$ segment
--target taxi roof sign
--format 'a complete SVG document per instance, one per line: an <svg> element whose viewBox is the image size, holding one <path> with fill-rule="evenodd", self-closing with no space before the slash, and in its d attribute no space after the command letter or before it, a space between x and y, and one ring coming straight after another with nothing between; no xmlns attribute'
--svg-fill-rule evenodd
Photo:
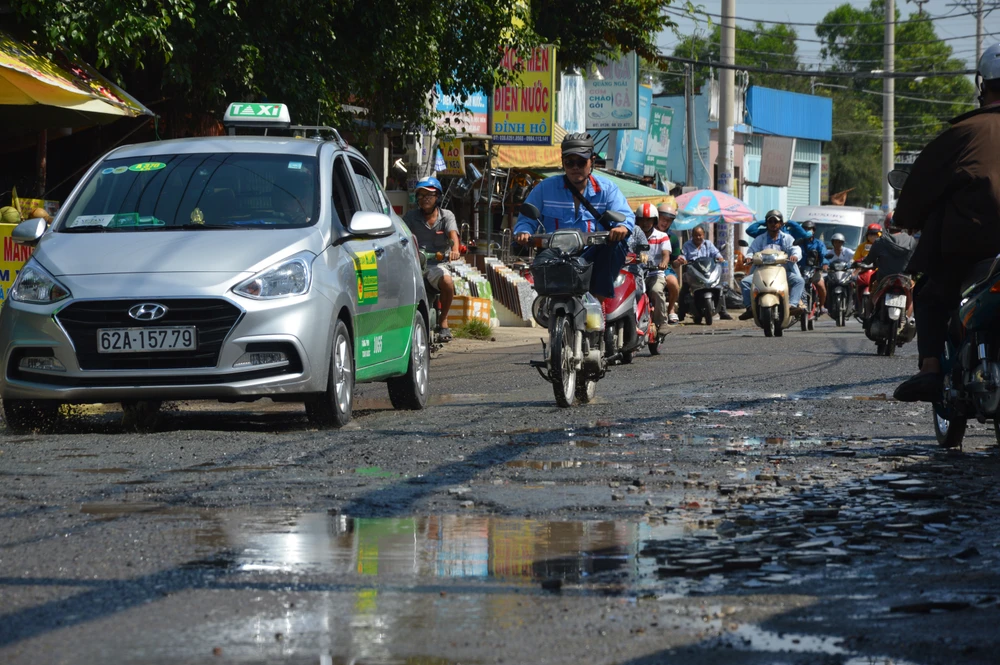
<svg viewBox="0 0 1000 665"><path fill-rule="evenodd" d="M251 103L237 102L229 105L223 119L224 126L261 127L279 127L286 128L291 125L290 115L286 105L278 103Z"/></svg>

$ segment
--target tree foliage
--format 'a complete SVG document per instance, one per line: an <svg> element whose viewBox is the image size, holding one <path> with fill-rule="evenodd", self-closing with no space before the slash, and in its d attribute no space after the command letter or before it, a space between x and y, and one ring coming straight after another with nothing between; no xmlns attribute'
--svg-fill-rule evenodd
<svg viewBox="0 0 1000 665"><path fill-rule="evenodd" d="M439 82L445 94L465 97L478 90L489 89L509 74L498 65L504 48L523 48L549 42L563 47L557 62L567 66L590 63L596 56L627 49L655 55L655 33L669 24L660 11L670 0L601 0L592 4L554 0L527 3L517 0L100 0L11 0L17 32L52 50L60 49L79 55L122 84L132 94L146 103L163 100L158 112L182 118L200 114L219 114L229 100L282 101L290 105L293 117L308 122L343 124L349 120L343 104L367 108L374 127L394 122L412 126L430 122L427 94Z"/></svg>
<svg viewBox="0 0 1000 665"><path fill-rule="evenodd" d="M749 67L782 70L800 70L796 44L797 34L793 28L783 25L766 26L758 22L752 29L736 28L736 64ZM673 56L718 63L721 59L721 26L715 25L708 36L696 34L686 36L674 47ZM750 73L750 80L753 85L803 92L808 90L808 80L779 74ZM663 75L661 82L665 94L678 95L683 93L683 79L673 75ZM695 90L699 89L708 78L708 67L695 67L693 73Z"/></svg>

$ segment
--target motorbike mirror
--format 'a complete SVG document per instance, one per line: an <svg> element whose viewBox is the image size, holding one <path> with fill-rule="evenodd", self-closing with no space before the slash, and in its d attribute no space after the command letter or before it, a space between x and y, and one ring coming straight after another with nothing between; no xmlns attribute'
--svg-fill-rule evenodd
<svg viewBox="0 0 1000 665"><path fill-rule="evenodd" d="M745 247L743 248L749 247L749 242L748 244L746 240L742 239L741 238L738 242L739 247Z"/></svg>
<svg viewBox="0 0 1000 665"><path fill-rule="evenodd" d="M521 204L520 209L520 215L535 221L539 221L541 216L538 208L532 204L526 202Z"/></svg>
<svg viewBox="0 0 1000 665"><path fill-rule="evenodd" d="M724 251L727 245L726 244L725 242L716 248L721 252Z"/></svg>
<svg viewBox="0 0 1000 665"><path fill-rule="evenodd" d="M888 184L896 190L901 190L903 187L908 177L908 172L898 169L892 169L887 175Z"/></svg>
<svg viewBox="0 0 1000 665"><path fill-rule="evenodd" d="M825 258L829 259L833 259L835 256L836 255L832 252L828 252L825 254Z"/></svg>
<svg viewBox="0 0 1000 665"><path fill-rule="evenodd" d="M645 252L649 251L650 247L648 244L637 244L634 248L636 252Z"/></svg>
<svg viewBox="0 0 1000 665"><path fill-rule="evenodd" d="M612 211L608 210L602 216L602 220L611 222L616 223L620 223L624 222L626 218L624 214L616 211Z"/></svg>

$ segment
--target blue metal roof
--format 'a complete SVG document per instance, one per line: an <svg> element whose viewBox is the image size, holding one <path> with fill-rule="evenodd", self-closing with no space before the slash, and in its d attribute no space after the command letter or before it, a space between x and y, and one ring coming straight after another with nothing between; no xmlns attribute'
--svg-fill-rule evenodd
<svg viewBox="0 0 1000 665"><path fill-rule="evenodd" d="M753 128L754 133L779 135L788 137L826 141L832 140L832 99L823 97L753 86L748 90L746 103L748 122Z"/></svg>

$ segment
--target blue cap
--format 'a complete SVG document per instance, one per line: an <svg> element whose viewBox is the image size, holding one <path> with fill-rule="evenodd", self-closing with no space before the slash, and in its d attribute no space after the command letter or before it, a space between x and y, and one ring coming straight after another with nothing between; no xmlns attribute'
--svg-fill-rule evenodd
<svg viewBox="0 0 1000 665"><path fill-rule="evenodd" d="M439 180L434 177L427 177L418 182L415 189L436 189L439 194L443 194L443 189Z"/></svg>

